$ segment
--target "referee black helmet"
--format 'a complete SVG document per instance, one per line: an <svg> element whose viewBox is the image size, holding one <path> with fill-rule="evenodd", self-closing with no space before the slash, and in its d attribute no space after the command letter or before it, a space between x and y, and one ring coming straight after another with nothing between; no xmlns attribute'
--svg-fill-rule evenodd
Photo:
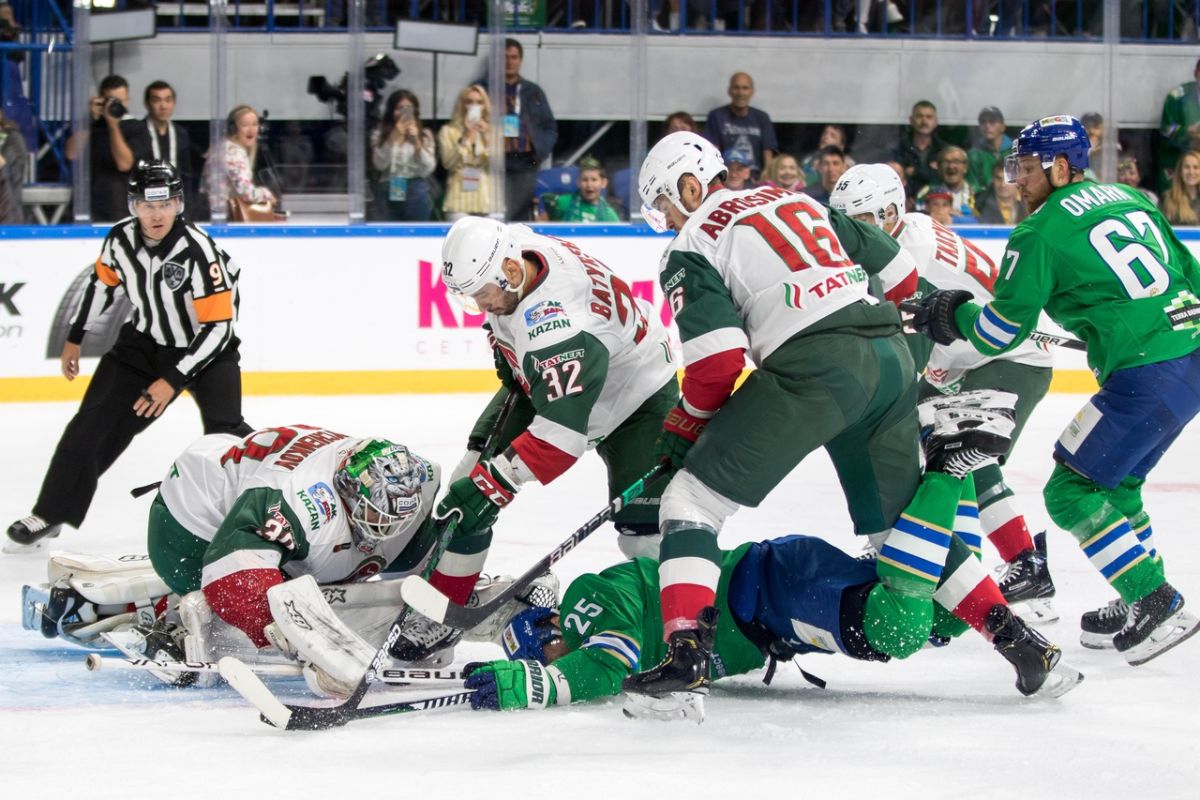
<svg viewBox="0 0 1200 800"><path fill-rule="evenodd" d="M131 172L127 185L130 204L135 200L154 201L166 200L175 197L181 198L181 212L183 190L182 179L173 165L165 161L157 160L148 162L140 161Z"/></svg>

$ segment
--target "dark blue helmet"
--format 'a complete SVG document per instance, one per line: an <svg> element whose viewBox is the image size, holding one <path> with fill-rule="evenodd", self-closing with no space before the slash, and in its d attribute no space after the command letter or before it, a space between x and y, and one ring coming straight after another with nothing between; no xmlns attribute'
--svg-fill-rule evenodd
<svg viewBox="0 0 1200 800"><path fill-rule="evenodd" d="M1082 170L1088 167L1091 144L1085 128L1078 118L1067 115L1058 115L1043 118L1032 123L1023 129L1013 143L1012 153L1005 159L1005 175L1009 182L1015 182L1017 177L1017 159L1022 156L1035 156L1040 159L1043 169L1048 169L1059 154L1065 155L1071 168Z"/></svg>

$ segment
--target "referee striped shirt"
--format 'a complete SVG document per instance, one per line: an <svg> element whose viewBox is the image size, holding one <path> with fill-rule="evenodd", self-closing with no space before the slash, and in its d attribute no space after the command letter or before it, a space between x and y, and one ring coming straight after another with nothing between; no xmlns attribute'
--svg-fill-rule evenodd
<svg viewBox="0 0 1200 800"><path fill-rule="evenodd" d="M236 286L238 267L205 232L179 219L161 242L151 248L142 235L137 218L128 218L110 229L95 265L95 275L83 297L67 341L80 344L88 327L112 305L119 290L127 295L134 309L130 322L136 330L151 337L159 346L186 349L172 374L162 376L178 391L204 369L232 341L239 300Z"/></svg>

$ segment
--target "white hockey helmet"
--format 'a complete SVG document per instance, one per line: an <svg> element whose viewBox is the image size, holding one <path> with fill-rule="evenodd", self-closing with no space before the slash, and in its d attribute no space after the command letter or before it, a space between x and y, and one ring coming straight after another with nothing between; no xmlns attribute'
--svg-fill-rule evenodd
<svg viewBox="0 0 1200 800"><path fill-rule="evenodd" d="M414 454L410 454L407 448L384 439L365 439L358 443L334 475L334 487L348 509L352 536L358 544L376 545L398 533L403 523L420 512L422 501L421 485L432 478L432 465Z"/></svg>
<svg viewBox="0 0 1200 800"><path fill-rule="evenodd" d="M897 222L904 217L906 199L903 185L895 171L885 164L860 164L851 168L844 173L831 193L829 203L831 207L850 216L868 213L872 214L874 223L882 229L887 209L891 204L896 206Z"/></svg>
<svg viewBox="0 0 1200 800"><path fill-rule="evenodd" d="M500 221L487 218L469 216L455 222L448 232L441 249L443 282L451 294L470 312L481 313L472 296L488 285L494 285L509 291L509 281L504 277L503 266L506 258L520 259L519 252L509 227Z"/></svg>
<svg viewBox="0 0 1200 800"><path fill-rule="evenodd" d="M680 131L666 136L651 148L640 168L638 181L639 193L643 202L643 217L651 227L660 232L666 230L665 215L659 204L659 198L664 197L686 217L690 214L681 203L678 187L680 177L692 173L705 188L725 174L727 170L719 150L707 140L694 132Z"/></svg>

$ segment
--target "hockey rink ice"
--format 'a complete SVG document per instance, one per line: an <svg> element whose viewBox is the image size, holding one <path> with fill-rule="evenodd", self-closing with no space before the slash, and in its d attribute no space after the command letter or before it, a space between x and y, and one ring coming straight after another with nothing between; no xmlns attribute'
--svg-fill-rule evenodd
<svg viewBox="0 0 1200 800"><path fill-rule="evenodd" d="M360 721L332 731L287 733L270 728L228 687L174 690L134 673L84 670L84 650L20 629L20 586L44 581L46 555L0 555L0 796L20 798L63 792L95 798L402 798L607 797L694 800L717 797L1050 798L1199 798L1200 790L1200 635L1144 666L1131 668L1113 651L1089 651L1078 645L1078 616L1114 596L1066 533L1052 527L1047 538L1061 621L1041 628L1087 679L1061 700L1024 699L1015 691L1013 669L973 631L943 649L926 650L901 663L861 663L842 656L805 656L801 666L829 682L825 691L807 684L793 664L781 664L772 686L762 686L761 672L716 683L701 726L627 720L615 700L540 712L488 713L457 709ZM307 422L355 435L386 435L451 470L485 397L481 394L323 397L247 397L245 419L257 428ZM185 397L136 441L104 479L82 531L65 530L53 548L111 554L143 551L149 497L131 500L128 489L161 479L174 456L201 431L194 405ZM591 453L551 487L529 486L501 516L486 571L519 574L602 507L606 499L603 464ZM1144 494L1170 581L1200 610L1200 422L1194 422L1153 473ZM720 537L723 546L792 533L818 534L855 555L858 550L831 467L821 452L810 457L758 507L734 515ZM77 403L0 404L0 524L29 514L54 445ZM1051 394L1036 411L1006 472L1035 531L1049 526L1039 492L1050 471L1051 444L1086 396ZM559 564L561 582L620 560L611 527L602 528ZM456 663L500 656L498 647L461 645ZM294 697L304 696L302 681L271 681L270 685ZM998 559L985 543L988 567Z"/></svg>

